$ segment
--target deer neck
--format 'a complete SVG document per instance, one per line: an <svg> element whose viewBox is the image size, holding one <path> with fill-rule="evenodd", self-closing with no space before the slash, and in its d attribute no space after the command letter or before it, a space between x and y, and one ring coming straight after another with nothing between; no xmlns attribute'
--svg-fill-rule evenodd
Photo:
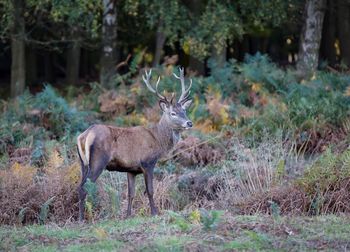
<svg viewBox="0 0 350 252"><path fill-rule="evenodd" d="M155 128L156 132L156 135L162 149L166 152L173 148L175 144L179 141L180 137L180 131L175 130L171 128L164 115L163 115L159 122L156 126Z"/></svg>

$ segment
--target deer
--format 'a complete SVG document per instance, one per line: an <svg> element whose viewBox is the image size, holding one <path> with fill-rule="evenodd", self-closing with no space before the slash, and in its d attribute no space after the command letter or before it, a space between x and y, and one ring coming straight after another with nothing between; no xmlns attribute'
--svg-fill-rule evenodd
<svg viewBox="0 0 350 252"><path fill-rule="evenodd" d="M152 217L158 214L158 210L155 205L154 201L153 176L155 165L160 158L165 156L173 148L180 138L180 133L193 127L193 122L186 116L186 111L191 105L190 91L192 84L192 79L187 89L185 83L184 68L179 67L179 75L173 74L176 79L180 80L181 86L181 95L177 101L174 100L176 93L172 93L170 101L166 96L159 93L158 88L160 80L159 76L154 89L151 82L152 69L146 71L142 78L148 90L157 96L159 100L159 106L162 112L162 115L158 123L149 127L142 126L128 127L119 127L101 124L96 124L91 126L77 137L77 144L78 154L81 165L81 182L78 187L79 207L79 220L84 221L86 192L84 185L88 179L95 183L103 170L123 172L127 172L128 198L128 204L126 213L126 217L131 217L132 203L135 196L135 176L142 173L143 174Z"/></svg>

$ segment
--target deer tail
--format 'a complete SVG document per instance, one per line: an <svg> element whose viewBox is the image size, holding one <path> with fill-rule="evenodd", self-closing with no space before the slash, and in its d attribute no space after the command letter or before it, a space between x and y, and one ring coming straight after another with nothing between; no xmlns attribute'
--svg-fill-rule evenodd
<svg viewBox="0 0 350 252"><path fill-rule="evenodd" d="M78 151L79 156L84 166L88 166L89 162L88 163L88 159L86 159L86 155L85 154L82 147L82 138L84 133L80 135L79 135L77 139L77 143ZM85 149L86 151L86 144L84 144Z"/></svg>
<svg viewBox="0 0 350 252"><path fill-rule="evenodd" d="M86 181L87 177L90 172L90 162L91 158L90 155L92 146L96 135L90 132L90 134L88 133L85 139L84 148L84 150L83 151L82 141L85 134L84 133L78 136L77 141L78 153L81 160L83 164L82 171L82 183L83 185ZM84 152L85 150L85 154Z"/></svg>

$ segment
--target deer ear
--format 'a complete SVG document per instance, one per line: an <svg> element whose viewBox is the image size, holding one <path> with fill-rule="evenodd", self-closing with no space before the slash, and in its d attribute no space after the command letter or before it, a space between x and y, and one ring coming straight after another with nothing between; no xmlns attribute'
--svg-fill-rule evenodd
<svg viewBox="0 0 350 252"><path fill-rule="evenodd" d="M182 108L185 110L190 107L192 103L192 99L191 99L189 100L188 100L183 103L181 103Z"/></svg>
<svg viewBox="0 0 350 252"><path fill-rule="evenodd" d="M169 103L163 100L160 100L159 103L159 105L162 111L164 111L168 110L169 106Z"/></svg>

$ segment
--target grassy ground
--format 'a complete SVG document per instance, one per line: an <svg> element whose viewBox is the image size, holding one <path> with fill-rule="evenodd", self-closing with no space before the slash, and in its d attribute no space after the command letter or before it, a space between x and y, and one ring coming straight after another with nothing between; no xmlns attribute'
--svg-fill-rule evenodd
<svg viewBox="0 0 350 252"><path fill-rule="evenodd" d="M202 221L191 221L183 214L166 213L157 217L136 217L124 220L108 220L87 224L72 223L61 226L54 224L14 227L4 226L0 227L0 251L121 251L222 251L243 250L254 251L258 250L281 251L296 251L329 250L345 251L350 249L350 216L344 216L296 217L248 216L236 216L226 213L222 216L214 228L206 230Z"/></svg>

